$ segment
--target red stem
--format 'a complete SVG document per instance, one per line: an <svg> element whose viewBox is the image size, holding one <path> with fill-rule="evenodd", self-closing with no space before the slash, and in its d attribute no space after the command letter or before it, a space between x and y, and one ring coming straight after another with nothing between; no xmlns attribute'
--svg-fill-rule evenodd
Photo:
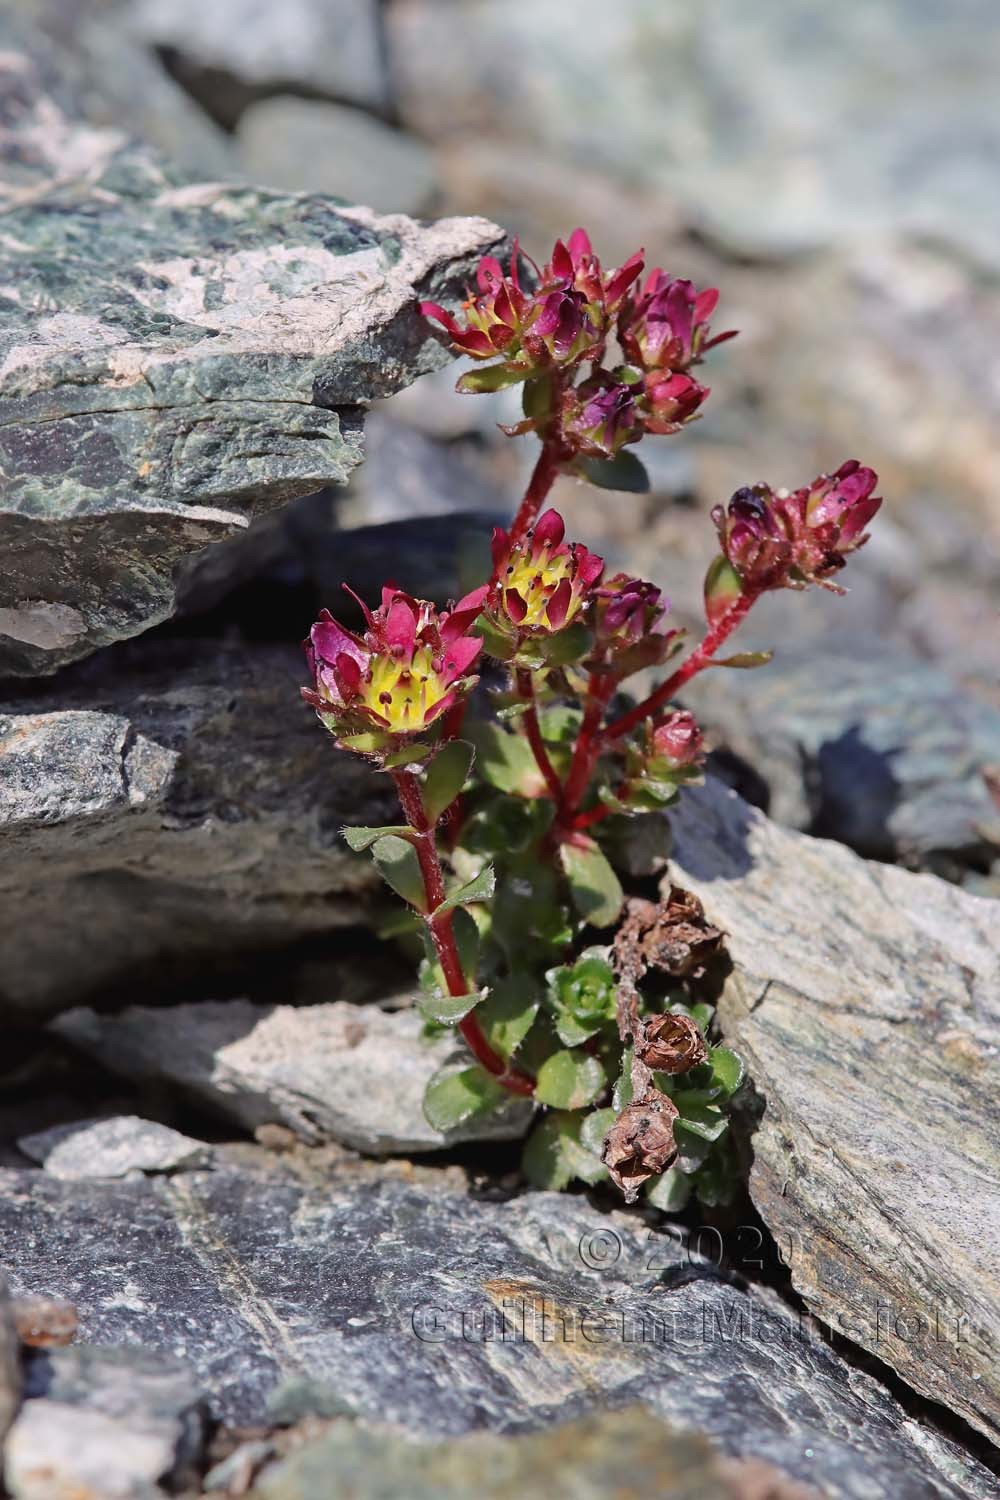
<svg viewBox="0 0 1000 1500"><path fill-rule="evenodd" d="M599 726L614 686L614 677L609 673L591 673L588 684L588 701L578 735L570 768L560 799L558 821L563 828L568 828L587 789L599 749Z"/></svg>
<svg viewBox="0 0 1000 1500"><path fill-rule="evenodd" d="M618 738L652 715L675 695L682 686L711 663L714 654L745 617L751 607L759 596L759 591L748 591L737 599L727 612L706 634L701 642L675 673L643 700L604 729L601 738L604 742Z"/></svg>
<svg viewBox="0 0 1000 1500"><path fill-rule="evenodd" d="M558 475L562 454L558 441L544 440L528 485L510 529L509 538L511 544L521 539L533 524Z"/></svg>
<svg viewBox="0 0 1000 1500"><path fill-rule="evenodd" d="M392 772L402 810L415 836L413 840L423 881L428 911L424 916L450 995L459 997L469 993L469 983L464 973L454 934L452 911L434 915L445 898L444 878L437 852L434 829L428 822L416 777L412 771L401 769ZM530 1076L510 1067L493 1049L483 1033L473 1009L458 1024L458 1028L477 1061L508 1091L527 1096L534 1094L535 1082Z"/></svg>
<svg viewBox="0 0 1000 1500"><path fill-rule="evenodd" d="M563 786L552 764L542 737L534 695L534 689L530 668L517 668L515 676L519 696L528 706L523 716L526 735L539 769L545 781L551 796L558 803L562 800Z"/></svg>

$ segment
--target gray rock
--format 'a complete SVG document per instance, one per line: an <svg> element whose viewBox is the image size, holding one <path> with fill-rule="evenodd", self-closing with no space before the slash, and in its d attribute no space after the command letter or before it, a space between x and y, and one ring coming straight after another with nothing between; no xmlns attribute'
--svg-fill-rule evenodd
<svg viewBox="0 0 1000 1500"><path fill-rule="evenodd" d="M518 1099L501 1113L468 1122L444 1134L433 1129L422 1116L423 1091L433 1074L456 1056L454 1038L423 1039L423 1019L415 1009L388 1011L342 1002L301 1007L261 1006L238 1000L157 1008L131 1007L113 1017L87 1010L71 1010L52 1023L58 1034L85 1048L110 1069L131 1078L170 1081L249 1130L264 1124L285 1124L306 1142L329 1140L375 1155L442 1149L465 1140L514 1139L524 1134L532 1115L531 1105Z"/></svg>
<svg viewBox="0 0 1000 1500"><path fill-rule="evenodd" d="M8 1437L6 1479L12 1500L67 1500L71 1497L98 1497L102 1500L160 1500L165 1488L174 1490L192 1482L205 1437L200 1388L186 1367L167 1352L148 1353L138 1348L110 1349L77 1346L33 1356L29 1369L28 1397Z"/></svg>
<svg viewBox="0 0 1000 1500"><path fill-rule="evenodd" d="M262 1500L326 1500L333 1482L341 1493L366 1496L366 1500L392 1500L404 1493L408 1500L462 1500L472 1494L491 1500L548 1500L554 1491L567 1500L604 1500L610 1494L620 1493L624 1475L631 1494L657 1496L664 1500L742 1500L752 1495L778 1497L782 1500L814 1500L815 1490L795 1484L770 1466L725 1460L696 1432L675 1432L651 1413L638 1406L614 1413L602 1413L540 1433L517 1437L477 1434L434 1445L416 1444L388 1428L361 1428L341 1423L266 1472L254 1493Z"/></svg>
<svg viewBox="0 0 1000 1500"><path fill-rule="evenodd" d="M350 203L363 203L380 212L425 213L433 197L437 178L430 149L410 135L390 127L358 108L280 95L252 104L241 117L236 134L245 175L270 188L331 194Z"/></svg>
<svg viewBox="0 0 1000 1500"><path fill-rule="evenodd" d="M252 516L345 477L361 458L359 404L389 393L448 357L415 306L420 294L447 295L463 286L474 262L500 232L482 220L417 225L403 216L378 217L365 209L338 209L328 200L192 181L116 131L78 123L80 107L71 85L0 27L6 107L0 198L5 230L0 279L4 316L0 341L0 461L6 474L0 528L6 564L0 592L0 673L42 673L166 618L173 607L172 570L183 556L242 528Z"/></svg>
<svg viewBox="0 0 1000 1500"><path fill-rule="evenodd" d="M823 6L818 0L771 0L749 8L734 0L694 8L675 0L629 0L611 9L600 0L580 0L568 29L561 0L396 0L387 13L390 54L403 117L430 139L470 136L547 145L571 163L583 162L677 196L691 219L741 252L783 255L900 226L917 236L934 237L996 269L999 119L994 78L1000 54L1000 26L990 0L972 0L961 12L928 5ZM766 183L767 212L761 213L761 189Z"/></svg>
<svg viewBox="0 0 1000 1500"><path fill-rule="evenodd" d="M835 646L779 647L775 661L761 672L710 672L689 700L703 721L727 747L749 762L770 790L769 812L777 821L843 841L867 856L918 865L986 863L1000 850L1000 814L983 777L988 767L1000 765L1000 709L971 696L939 669L870 638L846 635Z"/></svg>
<svg viewBox="0 0 1000 1500"><path fill-rule="evenodd" d="M32 698L6 705L0 715L0 897L4 906L4 967L0 989L7 1012L41 1014L91 998L197 980L203 992L215 968L359 921L376 882L369 861L349 853L338 834L343 823L394 821L391 792L359 759L335 753L315 717L297 697L305 668L299 648L146 640L120 648L110 661L90 661Z"/></svg>
<svg viewBox="0 0 1000 1500"><path fill-rule="evenodd" d="M0 1269L0 1456L2 1454L5 1437L14 1419L20 1404L21 1390L21 1370L19 1356L19 1344L6 1274Z"/></svg>
<svg viewBox="0 0 1000 1500"><path fill-rule="evenodd" d="M415 1182L340 1179L244 1166L135 1182L62 1184L35 1172L0 1172L0 1251L13 1261L21 1285L57 1285L75 1298L86 1338L184 1352L209 1393L213 1412L233 1422L257 1422L275 1385L303 1374L341 1391L360 1417L394 1424L430 1440L482 1428L512 1434L640 1400L671 1423L704 1431L728 1453L768 1460L803 1480L819 1477L832 1500L870 1500L875 1493L936 1497L991 1494L990 1477L933 1429L912 1423L885 1389L841 1360L808 1322L768 1290L738 1291L679 1235L651 1233L635 1215L599 1213L580 1197L534 1193L503 1205L475 1199L429 1174ZM610 1244L602 1272L588 1268Z"/></svg>
<svg viewBox="0 0 1000 1500"><path fill-rule="evenodd" d="M74 1122L20 1138L17 1143L20 1150L32 1160L42 1164L49 1175L64 1180L122 1177L138 1173L175 1171L181 1168L206 1165L211 1148L163 1124L132 1116L118 1116L110 1118Z"/></svg>
<svg viewBox="0 0 1000 1500"><path fill-rule="evenodd" d="M725 1040L741 1054L766 1108L753 1142L752 1196L790 1266L793 1283L820 1318L895 1369L911 1387L946 1405L995 1441L1000 1430L1000 1381L996 1354L1000 1325L1000 1144L996 1101L1000 1084L1000 958L996 905L928 876L863 861L844 847L783 830L714 782L684 796L673 819L675 846L671 875L702 898L709 920L723 928L733 968L718 1013Z"/></svg>
<svg viewBox="0 0 1000 1500"><path fill-rule="evenodd" d="M175 50L188 61L206 69L230 74L247 85L283 85L379 108L388 101L380 35L378 0L285 0L279 9L261 0L221 0L208 7L195 0L134 0L130 17L135 30L153 46Z"/></svg>

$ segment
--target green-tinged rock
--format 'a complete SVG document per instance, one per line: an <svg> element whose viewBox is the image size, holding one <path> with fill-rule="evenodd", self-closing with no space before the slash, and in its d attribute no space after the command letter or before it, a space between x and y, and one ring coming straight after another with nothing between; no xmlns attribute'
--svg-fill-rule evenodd
<svg viewBox="0 0 1000 1500"><path fill-rule="evenodd" d="M766 1108L754 1138L750 1191L811 1311L896 1370L910 1386L948 1407L995 1441L1000 1431L1000 1131L1000 938L996 904L928 876L864 861L843 846L783 830L711 779L703 787L686 792L672 817L674 846L669 875L701 898L709 921L722 927L733 968L716 1013L725 1040L739 1056Z"/></svg>
<svg viewBox="0 0 1000 1500"><path fill-rule="evenodd" d="M185 555L233 533L259 513L346 477L362 456L359 407L446 361L446 353L416 309L421 295L447 299L462 287L479 255L502 238L485 220L447 220L428 224L335 205L332 199L276 194L248 186L194 181L118 130L84 124L74 81L59 74L59 55L6 19L0 22L0 82L7 128L0 160L0 314L0 462L5 476L0 525L5 565L0 590L0 674L42 673L168 617L174 605L173 570Z"/></svg>

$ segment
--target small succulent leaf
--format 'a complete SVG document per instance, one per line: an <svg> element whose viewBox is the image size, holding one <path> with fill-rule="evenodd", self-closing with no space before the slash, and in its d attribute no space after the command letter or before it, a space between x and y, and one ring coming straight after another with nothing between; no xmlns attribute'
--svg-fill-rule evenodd
<svg viewBox="0 0 1000 1500"><path fill-rule="evenodd" d="M382 877L393 890L417 910L426 913L427 909L426 894L417 856L412 844L395 835L385 835L375 841L372 847L374 861Z"/></svg>
<svg viewBox="0 0 1000 1500"><path fill-rule="evenodd" d="M477 756L477 772L484 780L502 792L530 797L544 791L544 783L527 740L522 736L489 723L478 722L470 728L470 737L474 740Z"/></svg>
<svg viewBox="0 0 1000 1500"><path fill-rule="evenodd" d="M522 398L522 408L526 417L536 421L546 418L550 413L552 408L553 386L549 375L525 381Z"/></svg>
<svg viewBox="0 0 1000 1500"><path fill-rule="evenodd" d="M584 459L579 466L580 472L589 482L599 488L630 493L649 493L651 486L648 473L640 459L626 450L622 450L614 459Z"/></svg>
<svg viewBox="0 0 1000 1500"><path fill-rule="evenodd" d="M430 752L428 745L416 744L410 744L397 749L385 757L383 764L386 770L401 768L427 759Z"/></svg>
<svg viewBox="0 0 1000 1500"><path fill-rule="evenodd" d="M704 601L706 616L710 624L714 624L725 615L743 592L743 586L741 578L727 558L720 552L709 565L704 582Z"/></svg>
<svg viewBox="0 0 1000 1500"><path fill-rule="evenodd" d="M646 1200L654 1207L668 1213L680 1212L687 1204L691 1196L693 1186L692 1179L674 1166L648 1184L645 1191Z"/></svg>
<svg viewBox="0 0 1000 1500"><path fill-rule="evenodd" d="M443 745L434 757L427 769L422 789L422 798L426 817L433 826L461 792L470 772L475 754L473 745L461 740L452 740Z"/></svg>
<svg viewBox="0 0 1000 1500"><path fill-rule="evenodd" d="M456 384L456 390L464 394L474 394L491 393L523 382L530 372L526 369L518 369L502 363L479 369L471 370L462 375Z"/></svg>
<svg viewBox="0 0 1000 1500"><path fill-rule="evenodd" d="M406 839L411 832L407 825L395 825L378 827L346 827L341 830L341 835L350 848L355 852L363 852L379 839L388 835Z"/></svg>
<svg viewBox="0 0 1000 1500"><path fill-rule="evenodd" d="M494 1050L507 1060L511 1059L523 1041L537 1016L541 998L537 986L531 978L516 973L496 982L479 1010L478 1018L480 1026Z"/></svg>
<svg viewBox="0 0 1000 1500"><path fill-rule="evenodd" d="M489 900L494 894L496 886L495 872L492 865L485 865L476 876L450 893L435 911L434 916L441 915L465 904Z"/></svg>
<svg viewBox="0 0 1000 1500"><path fill-rule="evenodd" d="M614 1108L606 1108L592 1111L584 1117L580 1129L580 1143L585 1148L600 1159L605 1136L614 1124L618 1113Z"/></svg>
<svg viewBox="0 0 1000 1500"><path fill-rule="evenodd" d="M614 1085L612 1095L612 1106L619 1113L633 1102L633 1090L631 1076L632 1053L630 1048L623 1053L622 1070Z"/></svg>
<svg viewBox="0 0 1000 1500"><path fill-rule="evenodd" d="M729 1125L729 1120L715 1104L690 1103L684 1092L680 1090L674 1094L674 1101L681 1113L680 1117L675 1123L675 1135L682 1130L710 1142L715 1142L725 1133Z"/></svg>
<svg viewBox="0 0 1000 1500"><path fill-rule="evenodd" d="M617 876L603 852L595 845L585 847L563 844L560 851L563 868L569 884L572 901L579 915L587 922L596 927L611 926L619 917L625 896Z"/></svg>
<svg viewBox="0 0 1000 1500"><path fill-rule="evenodd" d="M441 1132L446 1132L474 1117L490 1113L501 1105L509 1097L504 1089L481 1067L474 1065L466 1068L444 1068L434 1075L428 1083L423 1100L423 1113L432 1128Z"/></svg>
<svg viewBox="0 0 1000 1500"><path fill-rule="evenodd" d="M761 650L737 653L725 658L711 660L707 665L711 667L745 669L754 669L768 664L773 658L774 654L773 650Z"/></svg>
<svg viewBox="0 0 1000 1500"><path fill-rule="evenodd" d="M418 1001L419 1007L425 1018L446 1025L456 1024L485 999L485 991L466 994L462 996L453 996L435 987L432 992L423 994Z"/></svg>
<svg viewBox="0 0 1000 1500"><path fill-rule="evenodd" d="M562 1190L576 1177L591 1185L607 1177L606 1167L580 1143L581 1119L579 1115L552 1111L539 1122L528 1141L522 1159L524 1175L535 1187Z"/></svg>
<svg viewBox="0 0 1000 1500"><path fill-rule="evenodd" d="M551 666L565 666L581 661L591 648L593 637L592 633L584 624L576 623L568 626L545 639L542 644L542 653L546 662Z"/></svg>
<svg viewBox="0 0 1000 1500"><path fill-rule="evenodd" d="M574 746L582 720L582 710L566 705L557 705L542 711L539 715L539 725L542 737L550 745Z"/></svg>
<svg viewBox="0 0 1000 1500"><path fill-rule="evenodd" d="M554 1053L544 1061L537 1073L535 1097L539 1102L562 1110L578 1110L594 1102L606 1086L606 1076L600 1060L590 1054L563 1049Z"/></svg>
<svg viewBox="0 0 1000 1500"><path fill-rule="evenodd" d="M471 992L477 972L479 959L480 937L476 922L469 912L460 907L453 913L452 928L463 972ZM425 955L419 971L421 988L430 996L447 994L447 983L433 942L426 926L422 923L422 933Z"/></svg>
<svg viewBox="0 0 1000 1500"><path fill-rule="evenodd" d="M690 1007L690 1014L704 1034L706 1035L715 1013L715 1008L704 1002L698 1002Z"/></svg>
<svg viewBox="0 0 1000 1500"><path fill-rule="evenodd" d="M709 1060L711 1064L713 1080L729 1095L734 1094L740 1086L745 1075L745 1067L741 1058L729 1049L721 1046L711 1046L709 1050Z"/></svg>
<svg viewBox="0 0 1000 1500"><path fill-rule="evenodd" d="M717 1207L726 1206L732 1202L737 1186L738 1176L725 1156L721 1157L714 1155L698 1170L693 1179L694 1185L699 1201L707 1207Z"/></svg>

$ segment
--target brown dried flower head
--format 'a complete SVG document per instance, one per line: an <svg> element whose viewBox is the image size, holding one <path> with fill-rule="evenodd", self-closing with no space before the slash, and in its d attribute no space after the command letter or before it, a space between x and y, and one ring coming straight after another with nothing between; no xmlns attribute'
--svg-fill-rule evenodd
<svg viewBox="0 0 1000 1500"><path fill-rule="evenodd" d="M677 1151L672 1124L679 1114L675 1106L667 1096L655 1090L650 1090L623 1110L605 1138L602 1158L614 1183L623 1193L627 1202L634 1202L642 1185L651 1178L662 1174L675 1158Z"/></svg>
<svg viewBox="0 0 1000 1500"><path fill-rule="evenodd" d="M642 1023L635 1037L635 1051L640 1060L653 1071L682 1075L706 1060L707 1048L700 1029L690 1016L670 1012L648 1018Z"/></svg>

